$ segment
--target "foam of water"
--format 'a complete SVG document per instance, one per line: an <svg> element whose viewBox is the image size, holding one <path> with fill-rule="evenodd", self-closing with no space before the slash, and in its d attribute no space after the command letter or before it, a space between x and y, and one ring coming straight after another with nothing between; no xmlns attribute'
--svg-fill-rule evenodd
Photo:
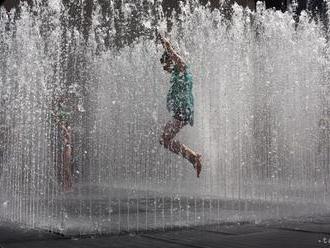
<svg viewBox="0 0 330 248"><path fill-rule="evenodd" d="M20 21L1 26L1 66L1 95L0 186L0 217L29 225L76 233L129 231L244 220L258 221L267 218L278 218L323 213L329 210L329 129L324 123L329 123L329 47L321 28L302 13L298 27L290 14L259 9L255 14L235 6L231 24L217 11L211 12L198 6L192 14L188 11L174 27L170 37L189 63L194 79L195 108L195 126L184 128L177 138L203 154L203 171L200 179L196 178L192 166L181 158L168 152L159 145L159 137L169 116L165 108L169 77L160 67L161 48L151 40L141 39L119 51L112 49L100 54L95 52L98 37L93 32L87 45L78 32L70 32L66 38L70 43L64 43L60 25L55 25L46 36L41 35L42 20L23 11ZM54 94L70 83L70 88L79 98L80 114L74 127L75 141L75 183L73 192L64 194L58 174L61 138L56 127L49 118ZM74 78L67 79L63 65L74 71ZM51 22L60 24L55 11ZM62 45L67 44L66 53L59 53ZM84 88L88 93L81 94ZM2 13L2 19L8 18Z"/></svg>

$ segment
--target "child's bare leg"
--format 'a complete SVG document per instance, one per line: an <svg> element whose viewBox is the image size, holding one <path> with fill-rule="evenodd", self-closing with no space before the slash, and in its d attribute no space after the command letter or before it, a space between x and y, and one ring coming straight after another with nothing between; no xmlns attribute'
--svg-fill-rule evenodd
<svg viewBox="0 0 330 248"><path fill-rule="evenodd" d="M170 150L172 152L178 154L180 154L186 159L193 164L194 164L197 156L197 153L195 152L187 146L183 144L181 144L178 140L174 140L174 138L179 131L186 125L186 123L175 119L173 119L167 123L164 129L164 131L161 137L160 143L166 148Z"/></svg>
<svg viewBox="0 0 330 248"><path fill-rule="evenodd" d="M64 151L63 162L63 168L64 186L64 191L67 191L65 192L72 190L72 184L71 159L71 148L69 147L65 147Z"/></svg>

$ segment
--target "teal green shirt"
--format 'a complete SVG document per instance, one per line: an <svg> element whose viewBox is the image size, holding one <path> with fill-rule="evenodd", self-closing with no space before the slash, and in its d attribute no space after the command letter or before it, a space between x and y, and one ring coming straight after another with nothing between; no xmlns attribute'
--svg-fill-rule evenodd
<svg viewBox="0 0 330 248"><path fill-rule="evenodd" d="M59 111L58 118L59 116L60 121L67 121L69 120L71 115L70 112L64 111Z"/></svg>
<svg viewBox="0 0 330 248"><path fill-rule="evenodd" d="M187 121L192 127L193 123L194 101L192 92L193 84L192 74L190 72L187 65L184 72L180 72L180 71L177 65L175 65L172 74L170 84L171 82L171 86L168 93L167 98L167 107L168 111L172 113L173 117L177 118L180 114L180 120Z"/></svg>

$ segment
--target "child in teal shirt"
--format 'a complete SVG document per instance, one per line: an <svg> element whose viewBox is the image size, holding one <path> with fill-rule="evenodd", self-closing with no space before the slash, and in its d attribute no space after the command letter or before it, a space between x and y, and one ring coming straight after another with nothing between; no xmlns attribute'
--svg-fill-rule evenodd
<svg viewBox="0 0 330 248"><path fill-rule="evenodd" d="M197 177L199 177L202 167L200 154L195 152L185 145L174 139L175 135L186 125L189 124L193 127L194 115L194 100L192 92L193 84L192 76L188 67L180 56L174 51L173 47L167 39L161 36L159 36L165 51L161 59L161 63L164 64L163 69L172 74L171 79L171 85L167 97L167 109L172 115L172 119L166 125L163 133L161 137L160 142L164 147L177 154L180 154L191 163L192 163L197 173Z"/></svg>

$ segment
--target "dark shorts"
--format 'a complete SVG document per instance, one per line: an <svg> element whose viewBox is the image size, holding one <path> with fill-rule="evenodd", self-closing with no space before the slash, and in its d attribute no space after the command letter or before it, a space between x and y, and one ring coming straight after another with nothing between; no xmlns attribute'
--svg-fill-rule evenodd
<svg viewBox="0 0 330 248"><path fill-rule="evenodd" d="M188 123L192 126L193 126L193 113L191 109L189 108L185 109L180 109L175 112L174 113L173 117L178 120L184 122L185 124L189 124Z"/></svg>

